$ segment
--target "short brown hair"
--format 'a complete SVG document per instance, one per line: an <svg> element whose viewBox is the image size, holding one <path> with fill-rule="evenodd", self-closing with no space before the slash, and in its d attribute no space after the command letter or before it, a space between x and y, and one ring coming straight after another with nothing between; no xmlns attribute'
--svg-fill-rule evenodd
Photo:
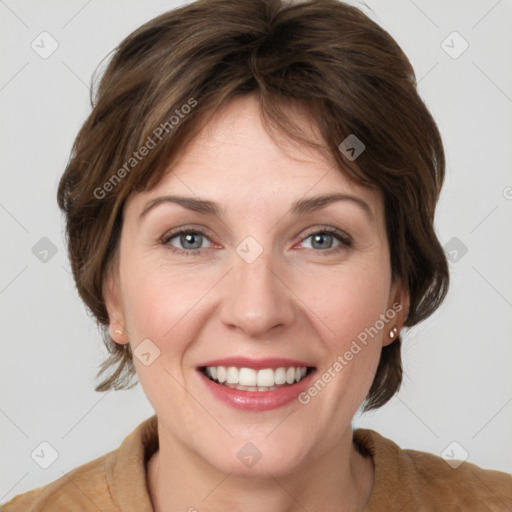
<svg viewBox="0 0 512 512"><path fill-rule="evenodd" d="M58 187L58 204L66 214L68 247L72 270L80 296L101 327L109 354L97 375L108 374L96 387L96 391L133 387L134 367L130 345L120 346L111 339L108 329L109 319L102 292L105 272L117 249L121 231L123 205L130 194L151 188L159 181L172 159L222 105L239 94L257 94L265 126L286 132L292 138L325 151L345 174L361 184L383 192L392 276L407 285L411 302L405 325L411 327L432 314L446 296L449 281L448 264L434 229L434 214L445 173L444 149L437 126L419 95L412 65L392 37L360 10L337 0L286 1L282 0L201 0L158 16L133 32L117 46L91 100L93 109L76 137L69 162ZM383 406L399 389L402 381L401 338L383 348L377 372L365 402L365 411ZM288 115L290 106L308 114L320 130L325 146L304 138L299 125ZM355 163L337 148L352 133L366 145ZM139 159L138 149L151 143L156 144Z"/></svg>

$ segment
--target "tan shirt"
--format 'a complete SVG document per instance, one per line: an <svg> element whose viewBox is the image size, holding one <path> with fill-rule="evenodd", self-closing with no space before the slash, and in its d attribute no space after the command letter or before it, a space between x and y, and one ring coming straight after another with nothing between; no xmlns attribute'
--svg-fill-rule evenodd
<svg viewBox="0 0 512 512"><path fill-rule="evenodd" d="M492 470L486 470L465 461L457 468L453 468L442 458L428 453L407 449L402 449L392 441L369 429L356 429L353 433L354 441L363 455L367 454L373 458L375 469L374 487L364 512L433 511L512 512L512 476L506 473ZM119 448L76 468L55 481L15 497L1 508L2 512L153 512L146 479L146 463L158 447L157 418L153 416L139 425L123 442Z"/></svg>

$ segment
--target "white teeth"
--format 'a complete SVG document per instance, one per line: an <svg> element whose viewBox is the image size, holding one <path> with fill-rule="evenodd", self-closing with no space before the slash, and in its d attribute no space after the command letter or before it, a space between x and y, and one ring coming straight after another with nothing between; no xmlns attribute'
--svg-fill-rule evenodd
<svg viewBox="0 0 512 512"><path fill-rule="evenodd" d="M274 375L275 383L276 385L280 385L285 384L286 380L286 370L284 367L280 367L275 370Z"/></svg>
<svg viewBox="0 0 512 512"><path fill-rule="evenodd" d="M274 370L269 368L270 369L265 369L259 370L257 378L257 384L260 388L260 386L265 386L269 387L274 385L275 384L274 377Z"/></svg>
<svg viewBox="0 0 512 512"><path fill-rule="evenodd" d="M220 367L216 367L217 371L217 379L220 383L224 383L227 379L227 375L226 368L222 366L218 366ZM210 369L214 367L212 367L207 367L207 369Z"/></svg>
<svg viewBox="0 0 512 512"><path fill-rule="evenodd" d="M291 385L302 380L306 375L307 371L307 367L280 367L275 369L269 368L257 370L252 368L244 367L239 368L233 367L215 366L217 367L205 367L205 374L213 380L232 388L250 391L268 391L278 388L275 386Z"/></svg>
<svg viewBox="0 0 512 512"><path fill-rule="evenodd" d="M245 386L257 386L257 371L251 368L246 368L244 367L239 369L239 377L238 384Z"/></svg>
<svg viewBox="0 0 512 512"><path fill-rule="evenodd" d="M279 388L277 386L267 387L249 386L245 386L237 384L237 385L233 384L229 384L225 383L224 385L231 388L246 391L254 391L252 392L261 391L271 391Z"/></svg>
<svg viewBox="0 0 512 512"><path fill-rule="evenodd" d="M238 384L239 382L239 372L237 368L235 367L229 367L227 370L227 382L231 384Z"/></svg>

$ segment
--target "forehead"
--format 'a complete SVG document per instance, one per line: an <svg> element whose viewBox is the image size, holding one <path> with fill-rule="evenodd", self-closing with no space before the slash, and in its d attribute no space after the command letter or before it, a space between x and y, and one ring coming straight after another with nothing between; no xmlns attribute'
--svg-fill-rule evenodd
<svg viewBox="0 0 512 512"><path fill-rule="evenodd" d="M369 204L375 217L380 215L382 200L378 192L358 184L341 171L339 167L323 153L310 147L291 140L286 136L277 132L268 133L263 124L257 99L253 95L234 98L225 105L174 160L158 184L149 191L137 194L132 199L133 206L140 211L147 200L170 193L212 199L221 204L236 203L245 209L253 208L260 211L283 204L291 204L301 197L322 194L339 193L355 195ZM321 138L315 126L305 115L297 119L306 136L321 142Z"/></svg>

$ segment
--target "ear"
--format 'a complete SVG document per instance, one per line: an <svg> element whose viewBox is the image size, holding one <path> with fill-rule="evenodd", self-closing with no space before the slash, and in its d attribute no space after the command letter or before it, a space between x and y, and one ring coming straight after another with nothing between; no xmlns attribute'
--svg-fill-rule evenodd
<svg viewBox="0 0 512 512"><path fill-rule="evenodd" d="M382 345L386 346L390 344L399 337L408 316L410 305L410 297L408 288L402 282L397 280L391 287L390 295L386 314L390 319L393 314L393 317L386 326L383 336Z"/></svg>
<svg viewBox="0 0 512 512"><path fill-rule="evenodd" d="M129 343L129 341L121 299L121 292L119 282L118 266L116 262L112 262L107 268L103 282L103 295L109 318L110 325L109 326L111 338L117 343L123 345Z"/></svg>

